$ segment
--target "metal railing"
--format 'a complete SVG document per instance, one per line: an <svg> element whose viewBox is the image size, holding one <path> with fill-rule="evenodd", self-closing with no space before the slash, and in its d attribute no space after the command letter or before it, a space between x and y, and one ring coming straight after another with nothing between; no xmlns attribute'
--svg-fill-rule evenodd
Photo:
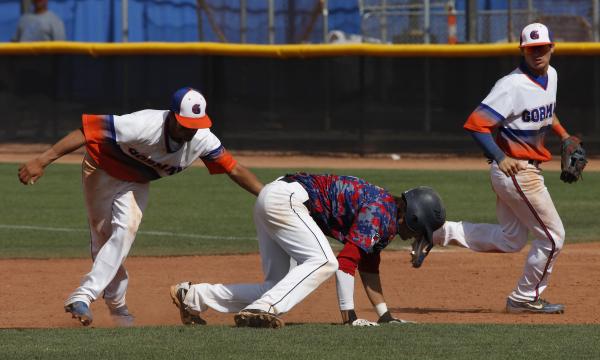
<svg viewBox="0 0 600 360"><path fill-rule="evenodd" d="M534 21L544 22L548 25L560 41L600 41L600 0L581 0L576 2L567 0L548 0L544 1L522 0L507 0L505 8L486 9L477 7L477 2L473 0L452 0L443 2L427 0L358 0L361 23L362 36L383 42L400 43L453 43L449 30L456 25L458 42L474 42L481 43L518 41L520 31L525 25ZM462 10L455 10L458 4Z"/></svg>

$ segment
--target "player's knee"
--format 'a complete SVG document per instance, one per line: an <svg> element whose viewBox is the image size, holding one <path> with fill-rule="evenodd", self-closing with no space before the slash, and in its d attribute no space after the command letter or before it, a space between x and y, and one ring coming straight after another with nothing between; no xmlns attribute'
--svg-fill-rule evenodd
<svg viewBox="0 0 600 360"><path fill-rule="evenodd" d="M554 241L555 249L556 251L560 251L562 249L566 235L565 230L563 226L560 226L552 231L554 234Z"/></svg>
<svg viewBox="0 0 600 360"><path fill-rule="evenodd" d="M526 242L511 242L504 244L504 247L503 252L508 253L513 253L521 251L525 246L526 244Z"/></svg>
<svg viewBox="0 0 600 360"><path fill-rule="evenodd" d="M338 269L339 268L339 264L336 258L332 258L334 259L328 259L326 263L323 267L324 271L329 275L333 275Z"/></svg>

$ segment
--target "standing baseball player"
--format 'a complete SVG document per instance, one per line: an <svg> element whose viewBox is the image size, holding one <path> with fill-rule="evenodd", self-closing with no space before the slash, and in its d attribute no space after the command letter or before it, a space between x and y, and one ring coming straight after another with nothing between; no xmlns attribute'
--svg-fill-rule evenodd
<svg viewBox="0 0 600 360"><path fill-rule="evenodd" d="M282 177L266 185L256 201L254 216L265 281L257 284L235 284L231 285L183 282L171 287L171 298L180 311L183 324L206 324L198 314L210 308L222 312L239 312L233 317L237 326L280 328L285 324L280 316L288 312L332 275L336 272L338 292L344 322L356 325L366 325L364 320L357 322L353 307L354 271L359 268L367 292L380 317L380 322L402 322L391 316L385 304L379 274L380 251L398 234L404 239L423 236L431 240L432 232L444 223L445 211L438 195L430 188L421 187L407 191L400 197L395 197L383 189L353 176L317 175L299 173ZM326 234L345 244L344 249L336 259L327 240ZM298 266L290 267L290 259L294 259Z"/></svg>
<svg viewBox="0 0 600 360"><path fill-rule="evenodd" d="M520 40L522 63L513 71L499 80L488 95L469 117L464 125L491 161L490 176L492 187L497 196L496 212L499 224L474 224L466 222L446 222L442 228L434 233L434 243L443 246L453 244L481 252L502 252L507 253L520 251L527 243L529 232L534 236L522 275L507 299L506 310L511 313L564 313L564 305L547 302L540 297L547 286L549 277L565 240L565 230L544 181L540 164L551 159L551 155L544 145L545 133L551 129L565 142L571 138L561 125L556 115L557 72L549 63L555 47L546 25L532 22L523 29ZM494 141L491 133L495 128L498 132Z"/></svg>
<svg viewBox="0 0 600 360"><path fill-rule="evenodd" d="M91 271L83 277L79 287L65 301L65 310L85 326L92 322L91 303L102 295L117 325L132 325L133 318L128 310L125 299L128 282L128 274L123 263L133 243L147 203L150 181L181 172L199 158L203 161L211 174L227 173L230 178L240 186L256 196L263 187L254 174L237 162L210 130L212 123L206 112L206 101L199 91L190 88L182 88L173 94L171 110L144 110L125 115L82 115L82 128L73 131L39 156L22 165L19 169L19 179L24 184L33 184L43 175L45 167L60 157L85 145L86 151L82 166L83 187L91 235L91 253L94 261Z"/></svg>

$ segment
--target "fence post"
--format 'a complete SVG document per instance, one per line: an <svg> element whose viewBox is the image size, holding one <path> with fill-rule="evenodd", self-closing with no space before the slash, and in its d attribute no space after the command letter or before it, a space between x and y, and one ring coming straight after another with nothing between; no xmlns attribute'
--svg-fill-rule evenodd
<svg viewBox="0 0 600 360"><path fill-rule="evenodd" d="M430 41L430 24L431 18L430 20L431 15L430 6L430 0L423 0L424 14L424 26L423 24L424 30L424 43L429 45Z"/></svg>
<svg viewBox="0 0 600 360"><path fill-rule="evenodd" d="M478 20L477 15L477 0L467 0L466 13L466 26L467 42L472 43L477 42L477 24Z"/></svg>
<svg viewBox="0 0 600 360"><path fill-rule="evenodd" d="M128 26L128 0L122 0L122 42L128 42L128 35L129 31Z"/></svg>
<svg viewBox="0 0 600 360"><path fill-rule="evenodd" d="M600 41L600 0L592 0L593 32L593 39L596 43Z"/></svg>
<svg viewBox="0 0 600 360"><path fill-rule="evenodd" d="M327 38L329 30L328 31L329 27L328 17L329 13L328 12L328 1L326 0L320 0L321 2L322 13L323 19L323 43L327 43Z"/></svg>
<svg viewBox="0 0 600 360"><path fill-rule="evenodd" d="M383 43L387 42L387 18L386 14L387 10L387 0L381 0L380 24L380 34L381 40Z"/></svg>
<svg viewBox="0 0 600 360"><path fill-rule="evenodd" d="M269 44L274 44L275 42L275 31L274 18L275 12L274 5L275 7L274 0L268 0L268 30Z"/></svg>
<svg viewBox="0 0 600 360"><path fill-rule="evenodd" d="M242 43L246 43L247 41L247 4L246 0L240 0L240 42Z"/></svg>

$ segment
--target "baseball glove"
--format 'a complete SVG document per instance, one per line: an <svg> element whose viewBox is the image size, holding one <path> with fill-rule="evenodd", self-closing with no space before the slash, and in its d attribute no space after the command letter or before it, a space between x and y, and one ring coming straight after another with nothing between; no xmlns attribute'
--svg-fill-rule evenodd
<svg viewBox="0 0 600 360"><path fill-rule="evenodd" d="M567 183L573 183L580 179L583 171L587 163L586 154L580 139L574 136L571 136L564 140L561 145L561 170L560 179Z"/></svg>
<svg viewBox="0 0 600 360"><path fill-rule="evenodd" d="M419 268L422 264L426 257L429 253L433 246L433 243L429 242L424 236L420 236L414 240L412 244L411 259L412 266L415 268Z"/></svg>

